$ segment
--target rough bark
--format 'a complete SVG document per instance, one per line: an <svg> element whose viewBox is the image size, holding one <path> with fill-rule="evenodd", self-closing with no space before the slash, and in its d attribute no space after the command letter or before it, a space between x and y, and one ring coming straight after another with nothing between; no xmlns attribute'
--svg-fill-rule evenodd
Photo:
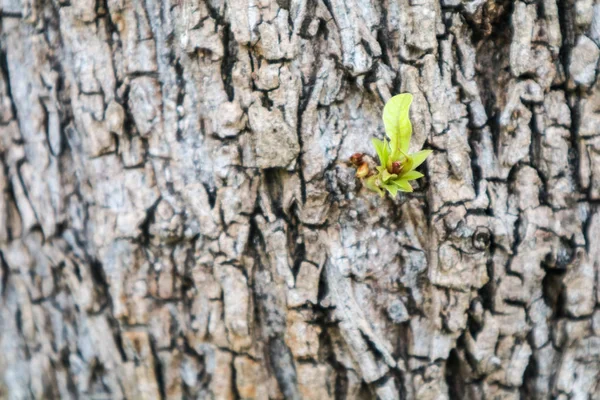
<svg viewBox="0 0 600 400"><path fill-rule="evenodd" d="M379 0L2 0L0 63L0 375L0 397L14 399L86 398L311 399L435 399L600 398L600 5L591 0ZM434 148L416 193L383 200L361 187L346 159L354 152L372 153L370 137L382 137L381 107L391 94L413 92L413 148Z"/></svg>

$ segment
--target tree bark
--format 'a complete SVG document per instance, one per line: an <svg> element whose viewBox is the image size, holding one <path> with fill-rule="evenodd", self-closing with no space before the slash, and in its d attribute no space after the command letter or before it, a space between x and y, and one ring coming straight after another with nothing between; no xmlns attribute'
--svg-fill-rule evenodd
<svg viewBox="0 0 600 400"><path fill-rule="evenodd" d="M5 0L1 3L0 88L0 398L179 399L600 399L600 4L590 0L380 0ZM412 92L413 149L433 148L414 193L382 199L362 187L347 159L356 151L374 155L369 139L383 136L382 107L392 94Z"/></svg>

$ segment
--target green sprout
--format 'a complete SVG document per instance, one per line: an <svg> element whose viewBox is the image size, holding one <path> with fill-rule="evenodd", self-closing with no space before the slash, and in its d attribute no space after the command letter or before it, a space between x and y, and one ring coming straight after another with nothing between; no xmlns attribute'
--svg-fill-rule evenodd
<svg viewBox="0 0 600 400"><path fill-rule="evenodd" d="M409 110L413 97L409 92L393 96L386 104L383 111L383 118L386 134L389 139L380 140L375 138L371 139L379 158L380 165L370 169L369 163L363 161L363 155L358 153L351 156L351 162L358 167L356 176L360 178L368 189L378 193L382 198L385 194L384 189L388 191L392 197L396 197L398 191L405 192L414 192L409 181L421 178L423 174L415 170L418 166L422 164L433 150L422 150L415 153L408 154L410 141L412 134L412 127L409 117Z"/></svg>

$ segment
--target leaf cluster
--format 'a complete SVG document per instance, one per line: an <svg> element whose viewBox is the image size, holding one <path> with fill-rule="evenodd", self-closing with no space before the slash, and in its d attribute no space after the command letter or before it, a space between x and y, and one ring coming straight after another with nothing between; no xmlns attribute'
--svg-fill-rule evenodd
<svg viewBox="0 0 600 400"><path fill-rule="evenodd" d="M394 198L398 192L413 192L410 182L425 176L415 169L423 163L433 150L422 150L409 154L409 146L412 133L412 125L409 118L409 111L413 96L407 92L393 97L386 103L383 112L383 119L387 137L383 141L375 138L371 139L379 158L379 164L374 171L359 167L357 176L362 179L366 187L378 193L383 197L386 191Z"/></svg>

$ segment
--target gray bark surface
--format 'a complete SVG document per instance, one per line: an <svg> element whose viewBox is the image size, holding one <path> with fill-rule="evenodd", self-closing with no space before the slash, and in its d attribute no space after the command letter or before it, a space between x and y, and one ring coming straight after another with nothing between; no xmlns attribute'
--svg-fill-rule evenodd
<svg viewBox="0 0 600 400"><path fill-rule="evenodd" d="M600 399L600 4L592 0L364 0L0 0L0 398L15 399L434 399ZM369 139L383 136L382 107L392 94L412 92L413 149L433 148L415 193L382 199L362 187L347 159L356 151L375 155Z"/></svg>

